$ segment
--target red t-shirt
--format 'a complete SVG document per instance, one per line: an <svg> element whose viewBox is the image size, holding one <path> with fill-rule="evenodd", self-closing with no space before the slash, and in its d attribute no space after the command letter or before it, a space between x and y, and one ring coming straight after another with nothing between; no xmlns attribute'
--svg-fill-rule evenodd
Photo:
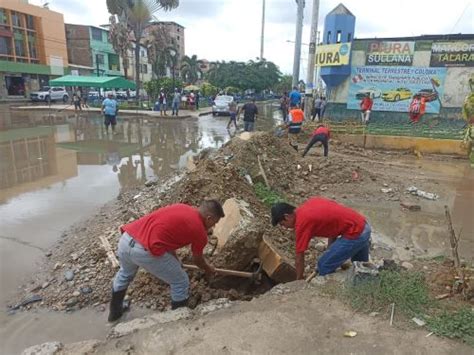
<svg viewBox="0 0 474 355"><path fill-rule="evenodd" d="M309 241L315 236L320 237L333 238L341 235L348 239L358 239L364 228L366 221L365 217L351 209L328 199L314 197L310 199L295 210L296 218L295 226L296 240L296 253L303 253L308 247Z"/></svg>
<svg viewBox="0 0 474 355"><path fill-rule="evenodd" d="M174 204L157 210L135 221L121 227L122 233L126 232L131 236L153 255L159 256L169 251L175 250L190 244L193 255L203 255L203 250L207 243L207 231L202 218L197 209L185 204Z"/></svg>
<svg viewBox="0 0 474 355"><path fill-rule="evenodd" d="M318 128L314 130L312 135L323 134L327 135L328 139L330 136L330 132L328 128L326 127L318 127Z"/></svg>

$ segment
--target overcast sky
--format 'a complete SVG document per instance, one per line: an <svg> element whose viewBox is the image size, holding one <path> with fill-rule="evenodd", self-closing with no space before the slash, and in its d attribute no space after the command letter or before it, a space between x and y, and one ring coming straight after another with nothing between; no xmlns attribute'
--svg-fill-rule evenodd
<svg viewBox="0 0 474 355"><path fill-rule="evenodd" d="M262 0L180 0L180 7L170 12L159 12L155 14L158 20L175 21L185 27L185 43L187 55L195 54L210 61L225 60L245 61L259 56L260 43ZM430 34L474 33L474 2L470 0L345 0L344 4L356 17L355 38L412 36ZM295 40L296 0L266 0L265 50L264 57L276 63L284 73L291 73L292 69L294 44L286 42ZM97 26L108 22L108 14L105 0L48 0L50 9L64 13L66 23L84 24ZM324 29L324 16L341 2L340 0L320 0L319 31ZM309 43L310 21L313 0L306 0L304 15L303 43ZM306 76L307 52L304 45L301 63L301 74ZM29 0L33 4L43 5L47 0Z"/></svg>

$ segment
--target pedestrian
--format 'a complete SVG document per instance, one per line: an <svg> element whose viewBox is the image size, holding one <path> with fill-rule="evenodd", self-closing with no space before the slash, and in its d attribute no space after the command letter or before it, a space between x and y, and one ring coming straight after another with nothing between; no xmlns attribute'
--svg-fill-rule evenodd
<svg viewBox="0 0 474 355"><path fill-rule="evenodd" d="M373 101L371 95L369 94L362 99L360 103L360 104L362 123L368 123L373 104Z"/></svg>
<svg viewBox="0 0 474 355"><path fill-rule="evenodd" d="M175 88L172 101L172 115L174 115L178 116L179 108L181 101L181 94L177 88Z"/></svg>
<svg viewBox="0 0 474 355"><path fill-rule="evenodd" d="M166 95L163 88L161 88L160 93L158 99L159 104L160 108L160 115L168 116L167 115L167 109L166 105L167 103L166 99Z"/></svg>
<svg viewBox="0 0 474 355"><path fill-rule="evenodd" d="M290 100L287 92L284 92L284 93L280 100L280 108L282 112L282 116L284 124L285 123L287 123L288 119L288 115Z"/></svg>
<svg viewBox="0 0 474 355"><path fill-rule="evenodd" d="M77 91L74 91L72 100L74 105L74 109L76 113L78 111L82 111L81 103L81 99L79 95L79 90L75 90Z"/></svg>
<svg viewBox="0 0 474 355"><path fill-rule="evenodd" d="M227 129L230 129L231 124L233 123L237 132L238 128L236 121L237 119L237 113L238 109L237 108L237 104L235 100L233 100L229 103L229 107L230 119L227 126Z"/></svg>
<svg viewBox="0 0 474 355"><path fill-rule="evenodd" d="M84 91L82 95L82 104L83 108L89 108L88 104L87 104L89 92L88 92L89 90L87 89L85 90Z"/></svg>
<svg viewBox="0 0 474 355"><path fill-rule="evenodd" d="M409 106L409 116L412 124L419 122L420 119L424 114L426 110L426 102L424 97L423 97L419 94L415 94Z"/></svg>
<svg viewBox="0 0 474 355"><path fill-rule="evenodd" d="M313 103L312 121L314 121L316 117L317 116L318 116L318 120L316 121L320 121L321 119L321 108L322 100L321 96L317 95Z"/></svg>
<svg viewBox="0 0 474 355"><path fill-rule="evenodd" d="M255 103L255 98L253 98L251 102L248 102L243 105L239 110L237 114L237 118L238 116L239 118L240 112L244 111L244 119L243 117L244 125L244 131L249 132L250 132L254 131L255 125L256 116L258 115L258 109Z"/></svg>
<svg viewBox="0 0 474 355"><path fill-rule="evenodd" d="M191 91L191 92L188 96L188 105L190 110L193 111L194 111L195 103L195 95L193 91Z"/></svg>
<svg viewBox="0 0 474 355"><path fill-rule="evenodd" d="M216 269L203 257L203 250L208 241L208 230L214 226L224 215L221 204L215 200L204 200L198 208L183 204L175 204L163 207L135 221L121 227L121 235L118 245L118 256L120 264L120 268L113 280L112 293L108 321L112 322L120 318L123 313L123 302L128 286L133 280L139 268L143 268L157 278L169 284L171 297L171 309L187 306L189 295L189 279L175 251L190 244L194 263L209 276L214 275Z"/></svg>
<svg viewBox="0 0 474 355"><path fill-rule="evenodd" d="M328 128L322 124L319 124L312 134L312 137L306 147L304 151L302 156L304 157L308 152L312 146L318 142L319 142L323 145L324 151L324 156L327 157L328 155L328 147L329 149L328 143L330 136L330 132L329 128Z"/></svg>
<svg viewBox="0 0 474 355"><path fill-rule="evenodd" d="M296 86L295 86L291 92L289 96L290 102L290 107L293 106L300 105L301 103L301 95Z"/></svg>
<svg viewBox="0 0 474 355"><path fill-rule="evenodd" d="M286 228L295 229L296 258L295 263L297 279L304 279L304 255L313 237L328 238L328 248L319 259L317 265L317 271L321 276L335 272L346 260L367 262L369 258L369 251L371 240L371 227L364 216L355 211L332 200L319 197L312 197L297 208L287 203L278 203L273 205L271 209L272 222L273 226L278 224Z"/></svg>
<svg viewBox="0 0 474 355"><path fill-rule="evenodd" d="M320 120L323 120L324 117L327 104L327 100L326 97L323 96L321 99L320 112Z"/></svg>
<svg viewBox="0 0 474 355"><path fill-rule="evenodd" d="M113 94L108 92L108 96L102 103L101 113L104 114L104 126L105 124L107 135L109 131L109 126L112 126L112 133L115 134L115 127L117 123L118 105L117 101L113 98Z"/></svg>
<svg viewBox="0 0 474 355"><path fill-rule="evenodd" d="M199 104L200 96L199 92L196 92L195 96L195 100L196 110L199 110Z"/></svg>
<svg viewBox="0 0 474 355"><path fill-rule="evenodd" d="M304 113L298 105L292 105L289 112L287 125L288 131L288 139L289 145L298 151L298 145L297 136L301 131L302 126L304 119Z"/></svg>

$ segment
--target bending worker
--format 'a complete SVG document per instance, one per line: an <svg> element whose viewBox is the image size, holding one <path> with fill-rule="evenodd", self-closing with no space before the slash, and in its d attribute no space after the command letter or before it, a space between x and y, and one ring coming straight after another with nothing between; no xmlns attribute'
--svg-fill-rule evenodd
<svg viewBox="0 0 474 355"><path fill-rule="evenodd" d="M112 298L110 304L109 323L120 318L123 312L123 302L127 288L134 278L140 266L150 273L170 285L172 309L186 306L189 298L189 279L176 254L176 250L190 244L194 263L209 275L213 275L215 271L214 267L207 262L203 256L203 250L208 241L207 233L224 215L221 204L214 200L204 200L198 208L183 204L175 204L161 208L135 221L121 227L122 234L118 246L118 253L120 268L113 281Z"/></svg>
<svg viewBox="0 0 474 355"><path fill-rule="evenodd" d="M311 240L314 236L328 238L328 248L318 261L317 270L320 276L335 272L346 260L357 261L368 261L370 244L371 228L365 217L357 212L334 201L325 198L313 197L308 200L297 208L287 203L278 203L272 206L271 213L273 226L280 225L286 228L295 229L296 251L296 258L295 263L297 279L302 279L304 275L304 255Z"/></svg>
<svg viewBox="0 0 474 355"><path fill-rule="evenodd" d="M324 151L324 156L327 157L328 155L328 147L329 149L328 142L330 137L330 133L329 128L328 128L322 124L317 126L317 127L312 134L312 137L305 149L302 156L304 157L308 152L312 146L318 142L319 142L323 145Z"/></svg>

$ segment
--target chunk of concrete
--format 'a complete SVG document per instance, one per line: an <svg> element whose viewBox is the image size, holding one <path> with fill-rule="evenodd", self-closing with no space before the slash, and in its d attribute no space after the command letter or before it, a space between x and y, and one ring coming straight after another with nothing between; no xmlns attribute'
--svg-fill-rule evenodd
<svg viewBox="0 0 474 355"><path fill-rule="evenodd" d="M277 282L285 282L294 281L296 278L296 270L295 268L288 258L278 251L276 247L272 245L268 238L264 237L258 249L258 254L262 264L263 269L271 279Z"/></svg>
<svg viewBox="0 0 474 355"><path fill-rule="evenodd" d="M257 255L257 251L262 238L264 228L261 223L256 223L254 214L250 211L249 206L245 201L234 199L230 199L224 202L223 208L225 215L214 228L214 234L218 240L218 246L214 262L217 267L226 268L237 270L244 270L252 261Z"/></svg>
<svg viewBox="0 0 474 355"><path fill-rule="evenodd" d="M101 344L101 341L94 339L95 340L90 340L77 342L65 345L63 349L57 354L59 355L66 354L70 355L75 354L92 354L97 347Z"/></svg>
<svg viewBox="0 0 474 355"><path fill-rule="evenodd" d="M349 270L346 281L351 285L355 285L359 283L368 281L373 280L378 277L379 271L377 266L369 262L364 262L354 261L351 268Z"/></svg>
<svg viewBox="0 0 474 355"><path fill-rule="evenodd" d="M49 342L37 345L32 346L26 349L22 352L22 355L54 355L58 354L63 347L63 344L59 342L55 341L56 342Z"/></svg>
<svg viewBox="0 0 474 355"><path fill-rule="evenodd" d="M238 134L238 138L240 138L242 140L246 141L250 140L251 136L252 138L252 133L250 132L244 132L239 135Z"/></svg>
<svg viewBox="0 0 474 355"><path fill-rule="evenodd" d="M177 308L179 309L163 312L157 313L152 315L117 324L111 331L108 336L110 338L116 338L124 336L135 332L143 329L147 329L159 324L163 324L172 322L192 317L192 311L188 308Z"/></svg>
<svg viewBox="0 0 474 355"><path fill-rule="evenodd" d="M196 168L195 160L194 156L190 155L191 156L188 156L186 164L186 168L190 171L194 171Z"/></svg>

